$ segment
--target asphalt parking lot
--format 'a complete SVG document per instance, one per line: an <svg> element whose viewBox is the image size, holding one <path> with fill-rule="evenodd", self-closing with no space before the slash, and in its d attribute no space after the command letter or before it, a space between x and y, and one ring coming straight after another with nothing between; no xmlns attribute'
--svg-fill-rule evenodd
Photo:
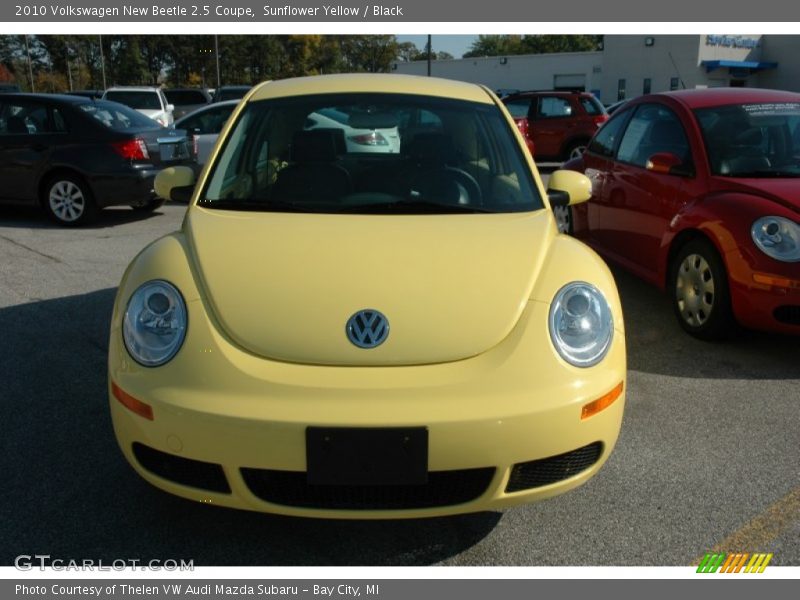
<svg viewBox="0 0 800 600"><path fill-rule="evenodd" d="M616 450L599 475L577 491L543 502L502 512L428 520L389 522L303 520L223 509L174 498L148 485L130 469L116 446L107 409L106 362L108 327L116 287L128 262L146 243L178 227L186 206L171 205L144 217L126 209L105 211L95 226L73 231L52 226L38 211L0 208L0 404L3 409L2 455L6 479L0 501L0 564L10 565L19 554L45 554L66 559L193 559L196 565L688 565L710 550L774 553L772 565L800 565L800 363L797 340L750 332L722 345L699 342L685 335L675 322L665 296L623 272L615 270L626 318L629 370L625 420Z"/></svg>

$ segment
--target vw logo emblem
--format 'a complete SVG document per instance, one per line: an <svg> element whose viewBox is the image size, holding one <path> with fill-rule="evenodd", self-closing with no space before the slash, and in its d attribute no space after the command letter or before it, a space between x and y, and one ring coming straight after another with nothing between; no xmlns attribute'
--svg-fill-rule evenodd
<svg viewBox="0 0 800 600"><path fill-rule="evenodd" d="M377 310L371 309L363 309L352 315L347 322L346 327L346 334L351 343L360 348L366 349L375 348L384 342L388 336L389 332L389 323L385 316Z"/></svg>

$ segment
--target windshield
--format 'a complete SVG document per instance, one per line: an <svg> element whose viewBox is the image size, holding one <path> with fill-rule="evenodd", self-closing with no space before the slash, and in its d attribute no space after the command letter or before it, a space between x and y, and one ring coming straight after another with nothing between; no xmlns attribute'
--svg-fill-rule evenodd
<svg viewBox="0 0 800 600"><path fill-rule="evenodd" d="M108 91L104 99L120 103L135 109L154 110L161 110L162 108L157 92L143 91Z"/></svg>
<svg viewBox="0 0 800 600"><path fill-rule="evenodd" d="M179 106L199 104L204 104L208 103L208 99L204 93L198 90L168 90L163 91L169 103Z"/></svg>
<svg viewBox="0 0 800 600"><path fill-rule="evenodd" d="M497 106L413 95L385 94L339 94L307 96L254 102L249 104L238 120L212 170L200 203L204 206L227 209L306 212L403 213L514 212L537 210L543 207L526 161L507 122Z"/></svg>
<svg viewBox="0 0 800 600"><path fill-rule="evenodd" d="M694 111L701 128L711 169L713 174L728 177L800 177L800 103L761 103L730 105L699 109Z"/></svg>
<svg viewBox="0 0 800 600"><path fill-rule="evenodd" d="M163 128L157 122L126 106L114 102L102 101L97 101L90 103L86 103L78 105L83 112L96 120L106 127L117 131L136 130L154 130Z"/></svg>

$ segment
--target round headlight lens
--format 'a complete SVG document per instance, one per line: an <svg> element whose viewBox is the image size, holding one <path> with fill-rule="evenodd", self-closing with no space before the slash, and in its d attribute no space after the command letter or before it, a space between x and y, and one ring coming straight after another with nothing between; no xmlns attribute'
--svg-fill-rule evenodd
<svg viewBox="0 0 800 600"><path fill-rule="evenodd" d="M768 216L760 218L753 223L751 230L752 239L757 247L770 257L780 261L789 262L795 262L800 261L800 225L788 219L778 216Z"/></svg>
<svg viewBox="0 0 800 600"><path fill-rule="evenodd" d="M181 346L185 336L187 321L187 314L185 304L181 295L175 287L166 281L154 280L141 285L131 296L123 320L123 339L127 350L134 360L144 366L151 367L163 365L175 356Z"/></svg>
<svg viewBox="0 0 800 600"><path fill-rule="evenodd" d="M564 360L575 366L582 367L590 367L601 361L609 349L613 335L613 318L609 305L600 291L590 284L582 282L573 282L563 287L556 295L550 308L549 321L550 336L555 347Z"/></svg>

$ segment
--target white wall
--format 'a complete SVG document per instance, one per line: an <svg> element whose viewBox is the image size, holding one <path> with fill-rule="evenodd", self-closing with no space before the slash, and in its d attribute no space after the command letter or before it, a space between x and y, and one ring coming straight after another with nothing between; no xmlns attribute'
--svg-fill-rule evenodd
<svg viewBox="0 0 800 600"><path fill-rule="evenodd" d="M553 89L556 75L585 75L586 90L598 89L602 72L594 73L594 68L600 68L602 64L602 52L569 53L508 56L504 65L501 61L503 57L488 57L432 61L431 76L483 84L494 90L503 88L524 90L543 89ZM427 75L427 62L423 61L397 62L397 68L393 72L402 74Z"/></svg>
<svg viewBox="0 0 800 600"><path fill-rule="evenodd" d="M763 38L762 60L779 63L777 68L763 71L759 76L759 84L764 87L800 92L800 35L770 35Z"/></svg>

